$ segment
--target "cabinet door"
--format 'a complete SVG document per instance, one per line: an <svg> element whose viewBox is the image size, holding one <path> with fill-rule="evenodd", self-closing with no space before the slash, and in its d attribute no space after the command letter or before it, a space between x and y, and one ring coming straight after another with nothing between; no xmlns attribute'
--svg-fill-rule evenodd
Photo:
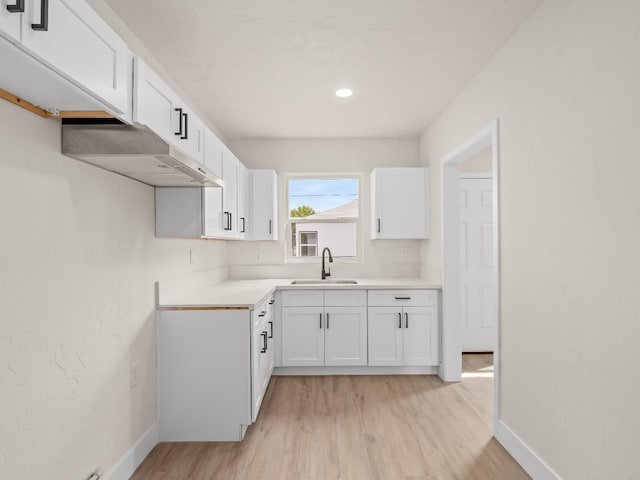
<svg viewBox="0 0 640 480"><path fill-rule="evenodd" d="M370 307L368 310L368 364L372 366L398 366L403 364L403 330L400 322L402 312L400 308L388 307Z"/></svg>
<svg viewBox="0 0 640 480"><path fill-rule="evenodd" d="M204 131L204 163L207 168L220 178L223 178L223 144L209 129L205 128Z"/></svg>
<svg viewBox="0 0 640 480"><path fill-rule="evenodd" d="M16 10L17 0L0 0L0 36L3 36L12 42L16 42L20 40L21 19L23 14ZM10 11L7 7L13 8L14 11Z"/></svg>
<svg viewBox="0 0 640 480"><path fill-rule="evenodd" d="M227 238L239 238L239 233L238 226L239 222L237 213L238 209L238 167L239 161L231 151L224 147L223 150L223 178L224 182L223 195L223 213Z"/></svg>
<svg viewBox="0 0 640 480"><path fill-rule="evenodd" d="M204 163L204 123L191 110L183 106L182 112L178 112L178 131L182 134L176 136L177 141L177 145L182 151L195 160L200 163Z"/></svg>
<svg viewBox="0 0 640 480"><path fill-rule="evenodd" d="M429 171L425 168L383 168L374 170L372 174L372 239L422 239L429 237L428 208L426 191Z"/></svg>
<svg viewBox="0 0 640 480"><path fill-rule="evenodd" d="M240 162L238 162L238 209L237 213L238 219L238 231L239 237L243 239L246 238L249 197L248 192L248 169Z"/></svg>
<svg viewBox="0 0 640 480"><path fill-rule="evenodd" d="M203 234L205 237L224 238L227 233L225 229L225 218L223 214L223 193L222 188L203 187L203 226L204 224Z"/></svg>
<svg viewBox="0 0 640 480"><path fill-rule="evenodd" d="M265 387L264 386L264 380L268 362L267 354L268 342L266 332L260 329L253 334L252 341L252 350L253 354L252 363L252 421L255 422L263 399Z"/></svg>
<svg viewBox="0 0 640 480"><path fill-rule="evenodd" d="M403 310L402 327L403 325L404 344L403 365L430 366L438 365L438 332L437 309L434 307L405 307Z"/></svg>
<svg viewBox="0 0 640 480"><path fill-rule="evenodd" d="M179 100L168 86L140 59L136 57L135 64L135 71L133 121L147 126L166 141L173 145L177 145L177 135L180 121Z"/></svg>
<svg viewBox="0 0 640 480"><path fill-rule="evenodd" d="M324 365L324 323L322 307L283 307L282 312L282 346L283 366L319 366Z"/></svg>
<svg viewBox="0 0 640 480"><path fill-rule="evenodd" d="M274 170L250 170L250 201L251 205L250 226L250 238L253 240L278 240L277 211L277 176Z"/></svg>
<svg viewBox="0 0 640 480"><path fill-rule="evenodd" d="M330 366L367 365L367 314L366 307L325 307L325 365Z"/></svg>
<svg viewBox="0 0 640 480"><path fill-rule="evenodd" d="M130 111L132 55L123 40L82 0L48 0L48 15L42 18L40 7L43 0L25 1L28 9L22 16L21 45L34 56L74 83L105 103L117 113L123 115ZM38 24L44 21L48 24L46 30L33 29L32 24Z"/></svg>

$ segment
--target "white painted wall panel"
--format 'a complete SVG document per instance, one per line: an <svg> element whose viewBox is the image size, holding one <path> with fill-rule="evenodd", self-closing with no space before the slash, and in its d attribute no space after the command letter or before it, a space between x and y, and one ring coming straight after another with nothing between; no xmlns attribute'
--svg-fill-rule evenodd
<svg viewBox="0 0 640 480"><path fill-rule="evenodd" d="M553 469L565 479L637 478L640 471L640 417L636 414L640 396L638 351L640 292L640 223L638 219L640 165L638 125L640 69L639 3L630 1L557 0L545 1L421 137L423 161L432 168L433 234L424 251L425 275L438 275L441 262L441 169L438 160L495 119L500 121L500 183L502 299L501 416L502 421Z"/></svg>
<svg viewBox="0 0 640 480"><path fill-rule="evenodd" d="M46 478L83 479L96 469L106 471L156 422L155 377L155 281L226 265L226 243L217 241L161 240L154 238L154 195L151 187L60 155L60 122L41 118L0 100L0 245L0 404L0 479ZM133 362L138 364L138 386L130 390L130 366ZM196 250L196 265L189 265L190 250Z"/></svg>

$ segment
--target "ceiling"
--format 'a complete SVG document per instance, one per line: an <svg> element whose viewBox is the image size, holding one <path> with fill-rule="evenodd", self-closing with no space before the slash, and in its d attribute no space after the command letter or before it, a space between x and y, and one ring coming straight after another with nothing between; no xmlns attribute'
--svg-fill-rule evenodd
<svg viewBox="0 0 640 480"><path fill-rule="evenodd" d="M189 0L105 0L227 138L316 137L407 137L419 136L542 0ZM353 88L354 96L340 100L333 92L340 87Z"/></svg>

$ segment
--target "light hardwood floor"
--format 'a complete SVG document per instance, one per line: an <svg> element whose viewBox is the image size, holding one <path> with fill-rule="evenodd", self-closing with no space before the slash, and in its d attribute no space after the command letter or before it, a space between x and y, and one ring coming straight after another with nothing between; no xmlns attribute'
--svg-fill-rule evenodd
<svg viewBox="0 0 640 480"><path fill-rule="evenodd" d="M437 376L343 376L321 377L273 377L256 423L249 429L243 442L206 443L162 443L155 447L133 476L131 480L206 480L393 480L397 479L516 480L530 478L492 436L492 400L491 355L465 354L463 358L464 377L461 383L445 384Z"/></svg>

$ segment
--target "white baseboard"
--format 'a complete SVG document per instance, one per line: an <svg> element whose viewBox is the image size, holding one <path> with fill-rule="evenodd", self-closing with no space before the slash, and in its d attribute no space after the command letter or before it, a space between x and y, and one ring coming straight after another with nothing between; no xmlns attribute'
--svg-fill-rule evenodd
<svg viewBox="0 0 640 480"><path fill-rule="evenodd" d="M124 455L102 478L104 480L128 480L150 452L159 442L159 425L156 421Z"/></svg>
<svg viewBox="0 0 640 480"><path fill-rule="evenodd" d="M548 465L516 434L506 425L503 421L499 420L496 434L496 438L499 442L534 480L561 480L561 477Z"/></svg>

